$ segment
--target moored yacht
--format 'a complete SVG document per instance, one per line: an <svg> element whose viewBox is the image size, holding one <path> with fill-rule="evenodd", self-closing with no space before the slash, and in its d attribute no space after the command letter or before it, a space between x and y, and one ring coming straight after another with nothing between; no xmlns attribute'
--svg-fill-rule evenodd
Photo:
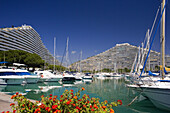
<svg viewBox="0 0 170 113"><path fill-rule="evenodd" d="M15 70L11 69L0 69L0 84L3 85L21 85L25 79L24 78L23 76L20 76L15 73Z"/></svg>
<svg viewBox="0 0 170 113"><path fill-rule="evenodd" d="M169 78L165 77L165 71L164 73L165 65L165 14L166 4L165 0L162 0L161 14L158 25L153 38L152 41L153 43L153 41L155 37L156 32L160 24L161 28L161 35L160 33L161 39L161 59L160 57L161 61L162 68L160 68L160 74L161 78L159 78L148 83L140 84L139 87L140 88L142 89L142 94L144 95L151 100L152 103L158 108L170 111L170 82ZM151 42L151 47L150 45L149 49L144 65L141 73L140 76L141 78L141 76L144 71L147 60L152 46L152 44Z"/></svg>
<svg viewBox="0 0 170 113"><path fill-rule="evenodd" d="M93 75L95 76L94 77L98 79L105 79L104 74L102 73L97 73Z"/></svg>
<svg viewBox="0 0 170 113"><path fill-rule="evenodd" d="M28 70L17 69L15 70L14 70L17 75L22 76L24 77L25 81L25 83L29 84L30 83L37 83L40 78L40 76L34 74L34 75L27 71Z"/></svg>
<svg viewBox="0 0 170 113"><path fill-rule="evenodd" d="M64 72L63 75L62 81L75 81L76 79L76 78L73 74L68 72Z"/></svg>
<svg viewBox="0 0 170 113"><path fill-rule="evenodd" d="M39 82L49 82L60 81L61 78L62 80L62 76L60 75L55 75L48 71L35 71L34 74L36 74L40 76Z"/></svg>
<svg viewBox="0 0 170 113"><path fill-rule="evenodd" d="M85 79L93 79L93 77L89 74L91 73L85 73L84 77L82 78Z"/></svg>
<svg viewBox="0 0 170 113"><path fill-rule="evenodd" d="M116 73L112 73L112 77L121 77L123 75Z"/></svg>

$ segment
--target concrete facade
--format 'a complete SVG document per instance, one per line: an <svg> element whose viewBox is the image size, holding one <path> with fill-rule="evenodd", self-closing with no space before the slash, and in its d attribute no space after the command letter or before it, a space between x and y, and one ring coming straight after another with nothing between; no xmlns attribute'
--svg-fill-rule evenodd
<svg viewBox="0 0 170 113"><path fill-rule="evenodd" d="M44 60L48 63L53 64L53 57L46 47L44 45L39 34L30 26L26 25L22 25L21 27L1 28L0 29L0 51L15 50L22 50L31 53L35 53L37 54Z"/></svg>

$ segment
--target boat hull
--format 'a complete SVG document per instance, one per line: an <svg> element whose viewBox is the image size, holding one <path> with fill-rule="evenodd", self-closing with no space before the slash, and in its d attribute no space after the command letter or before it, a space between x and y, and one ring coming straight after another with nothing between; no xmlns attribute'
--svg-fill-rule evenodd
<svg viewBox="0 0 170 113"><path fill-rule="evenodd" d="M170 89L156 88L151 88L141 87L143 91L143 95L144 95L150 99L150 100L157 108L170 111Z"/></svg>
<svg viewBox="0 0 170 113"><path fill-rule="evenodd" d="M49 78L40 78L38 82L55 82L60 81L61 78L55 78L51 77Z"/></svg>
<svg viewBox="0 0 170 113"><path fill-rule="evenodd" d="M0 78L0 84L3 85L21 85L23 83L24 79L25 78Z"/></svg>
<svg viewBox="0 0 170 113"><path fill-rule="evenodd" d="M27 84L31 84L36 83L38 82L40 78L37 78L25 77L25 80Z"/></svg>

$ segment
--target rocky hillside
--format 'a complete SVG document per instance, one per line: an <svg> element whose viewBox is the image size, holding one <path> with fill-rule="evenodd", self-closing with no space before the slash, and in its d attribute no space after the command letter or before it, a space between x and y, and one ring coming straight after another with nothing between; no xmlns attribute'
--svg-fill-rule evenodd
<svg viewBox="0 0 170 113"><path fill-rule="evenodd" d="M80 62L72 63L74 64L70 65L70 68L79 70L80 66L82 70L87 70L91 71L96 70L100 70L106 68L114 70L115 69L124 69L126 68L131 69L131 67L134 61L135 57L138 52L139 48L136 46L131 45L127 43L122 43L124 44L116 44L116 46L109 49L101 53L83 60L82 60L80 64ZM160 61L159 59L160 55L161 54L155 51L151 51L150 58L150 66L152 70L154 70L156 65L157 66L160 65ZM170 65L170 57L166 57L167 65ZM148 63L147 66L148 68Z"/></svg>

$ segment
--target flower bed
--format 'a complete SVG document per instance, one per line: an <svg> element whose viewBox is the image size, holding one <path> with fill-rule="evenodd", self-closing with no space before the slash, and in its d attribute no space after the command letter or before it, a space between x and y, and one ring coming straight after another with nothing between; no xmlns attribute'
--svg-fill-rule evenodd
<svg viewBox="0 0 170 113"><path fill-rule="evenodd" d="M117 102L113 102L109 103L105 100L105 101L100 103L99 100L99 98L93 98L95 97L90 98L89 95L84 94L80 99L80 92L86 89L84 87L77 92L73 93L75 92L73 90L67 91L69 90L65 90L63 94L59 97L58 97L59 99L58 100L56 95L54 96L51 94L45 98L43 94L41 97L41 101L37 101L34 103L27 99L22 95L18 93L17 93L10 98L15 100L13 101L17 101L17 105L16 105L13 103L10 104L13 110L13 113L17 112L18 113L114 113L114 111L112 108L112 107L120 105L122 105L122 101L121 100L117 100ZM8 110L7 113L9 112ZM6 112L1 112L4 113Z"/></svg>

